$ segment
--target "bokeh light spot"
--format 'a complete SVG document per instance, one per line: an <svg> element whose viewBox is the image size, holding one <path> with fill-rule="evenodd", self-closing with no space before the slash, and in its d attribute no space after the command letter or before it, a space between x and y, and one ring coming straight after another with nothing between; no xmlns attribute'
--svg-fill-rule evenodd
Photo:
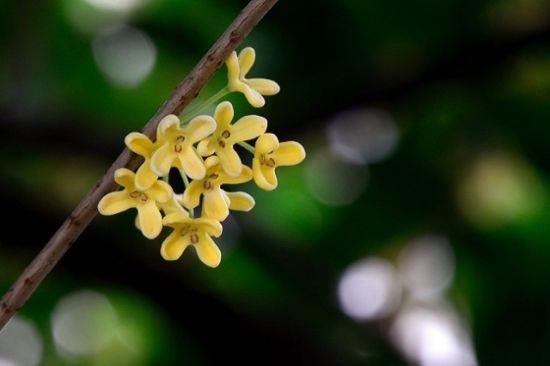
<svg viewBox="0 0 550 366"><path fill-rule="evenodd" d="M434 235L426 235L412 241L402 252L399 258L398 269L404 284L409 291L413 298L422 300L433 299L441 296L451 283L453 279L454 269L454 256L451 248L446 238Z"/></svg>
<svg viewBox="0 0 550 366"><path fill-rule="evenodd" d="M476 358L471 345L471 340L463 325L454 314L440 310L418 307L410 307L399 314L391 329L391 338L407 357L421 366L477 366Z"/></svg>
<svg viewBox="0 0 550 366"><path fill-rule="evenodd" d="M382 160L392 153L398 141L399 133L398 127L390 114L382 109L366 108L360 108L349 110L338 115L329 123L326 130L331 150L346 161L357 164L365 164L377 162Z"/></svg>
<svg viewBox="0 0 550 366"><path fill-rule="evenodd" d="M379 318L391 312L397 304L400 296L400 288L397 276L393 267L390 263L380 258L372 257L348 267L341 277L338 286L338 296L342 311L349 316L357 320L367 320Z"/></svg>
<svg viewBox="0 0 550 366"><path fill-rule="evenodd" d="M52 315L52 328L55 344L62 354L77 356L91 355L101 351L111 340L116 333L116 329L118 321L115 310L107 298L99 293L91 291L83 290L71 294L61 299L55 308Z"/></svg>
<svg viewBox="0 0 550 366"><path fill-rule="evenodd" d="M84 0L85 2L94 7L101 10L109 11L128 12L136 9L144 5L148 0Z"/></svg>
<svg viewBox="0 0 550 366"><path fill-rule="evenodd" d="M463 213L473 224L485 228L499 227L534 217L541 210L543 203L544 191L541 183L531 166L515 155L503 153L493 153L482 156L474 162L461 181L458 188L458 203Z"/></svg>
<svg viewBox="0 0 550 366"><path fill-rule="evenodd" d="M368 172L365 166L353 164L346 162L329 150L324 149L316 152L306 161L306 182L313 196L320 202L329 206L341 206L353 203L364 191L366 187Z"/></svg>
<svg viewBox="0 0 550 366"><path fill-rule="evenodd" d="M0 332L0 366L33 366L41 364L43 349L43 344L41 336L35 326L29 321L19 316L14 316Z"/></svg>
<svg viewBox="0 0 550 366"><path fill-rule="evenodd" d="M118 86L127 87L134 87L144 80L152 70L154 66L156 58L156 49L152 41L147 34L137 29L124 25L118 25L102 29L95 37L92 45L94 57L101 70L112 83Z"/></svg>

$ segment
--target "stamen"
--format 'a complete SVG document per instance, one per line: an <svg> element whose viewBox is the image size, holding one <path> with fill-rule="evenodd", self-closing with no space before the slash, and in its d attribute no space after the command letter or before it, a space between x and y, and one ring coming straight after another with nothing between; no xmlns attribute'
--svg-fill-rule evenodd
<svg viewBox="0 0 550 366"><path fill-rule="evenodd" d="M183 150L182 149L181 145L177 144L174 147L174 151L178 153L179 153Z"/></svg>
<svg viewBox="0 0 550 366"><path fill-rule="evenodd" d="M181 237L182 236L185 236L187 233L189 228L187 227L189 226L185 226L181 228L179 233Z"/></svg>
<svg viewBox="0 0 550 366"><path fill-rule="evenodd" d="M176 139L176 143L183 143L185 140L185 136L179 135Z"/></svg>
<svg viewBox="0 0 550 366"><path fill-rule="evenodd" d="M141 193L140 200L143 204L144 203L148 201L148 197L145 193Z"/></svg>
<svg viewBox="0 0 550 366"><path fill-rule="evenodd" d="M221 147L224 148L225 148L226 145L224 141L220 140L218 142Z"/></svg>
<svg viewBox="0 0 550 366"><path fill-rule="evenodd" d="M209 178L213 179L217 179L219 176L218 174L214 173L210 175Z"/></svg>
<svg viewBox="0 0 550 366"><path fill-rule="evenodd" d="M198 243L199 239L198 235L196 234L192 234L190 238L191 242L194 244Z"/></svg>
<svg viewBox="0 0 550 366"><path fill-rule="evenodd" d="M203 183L203 187L208 190L211 190L213 188L212 183L208 180L207 180Z"/></svg>
<svg viewBox="0 0 550 366"><path fill-rule="evenodd" d="M276 163L275 162L273 158L268 158L270 159L266 162L266 166L267 165L270 167L274 167Z"/></svg>
<svg viewBox="0 0 550 366"><path fill-rule="evenodd" d="M137 198L139 194L139 192L135 190L131 192L130 195L131 198Z"/></svg>
<svg viewBox="0 0 550 366"><path fill-rule="evenodd" d="M228 130L224 130L221 135L222 135L222 137L227 139L228 138L231 136L230 132Z"/></svg>

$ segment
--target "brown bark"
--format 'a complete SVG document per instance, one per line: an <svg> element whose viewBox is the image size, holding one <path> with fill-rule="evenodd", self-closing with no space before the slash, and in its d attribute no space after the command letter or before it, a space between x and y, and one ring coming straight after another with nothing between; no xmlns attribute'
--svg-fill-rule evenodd
<svg viewBox="0 0 550 366"><path fill-rule="evenodd" d="M124 149L105 174L89 192L73 211L41 251L24 271L0 301L0 330L24 304L56 264L97 214L97 204L104 195L116 189L116 184L113 179L114 171L119 168L126 167L133 170L139 165L141 158L132 153L128 149ZM251 31L278 0L251 0L194 68L177 87L171 96L160 108L144 127L143 133L152 138L161 119L168 114L179 114L198 94L201 89L223 63L226 58L235 48Z"/></svg>

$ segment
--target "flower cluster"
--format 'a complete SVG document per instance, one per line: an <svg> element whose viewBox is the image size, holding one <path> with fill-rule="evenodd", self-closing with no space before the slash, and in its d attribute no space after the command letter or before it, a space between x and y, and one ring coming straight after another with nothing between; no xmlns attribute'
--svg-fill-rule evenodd
<svg viewBox="0 0 550 366"><path fill-rule="evenodd" d="M249 211L255 206L254 198L245 192L228 192L223 186L248 182L253 179L260 188L269 191L277 187L276 167L299 164L305 157L305 149L295 141L279 142L274 134L266 133L267 120L260 116L250 114L234 121L234 108L230 102L224 100L216 106L213 116L199 114L209 105L203 105L181 118L175 115L168 115L159 122L154 142L141 133L133 132L126 136L125 143L131 151L143 157L144 161L135 173L125 168L116 170L114 179L124 189L105 195L97 206L102 215L111 215L133 208L137 209L136 226L146 238L153 239L160 235L164 225L173 230L164 240L161 247L161 256L167 260L177 260L188 246L194 246L200 261L211 267L217 267L221 260L221 252L211 237L219 237L223 230L221 223L227 218L230 210ZM272 80L256 78L250 80L245 77L255 61L255 51L251 48L246 48L237 55L234 51L226 61L228 72L228 85L208 101L210 105L234 90L243 93L249 103L257 109L266 103L263 97L279 93L279 85ZM179 169L186 188L181 194L177 194L169 183L169 172L173 169ZM251 167L244 165L235 146L240 146L253 155ZM254 146L246 142L256 139ZM200 208L200 215L195 215L196 208Z"/></svg>

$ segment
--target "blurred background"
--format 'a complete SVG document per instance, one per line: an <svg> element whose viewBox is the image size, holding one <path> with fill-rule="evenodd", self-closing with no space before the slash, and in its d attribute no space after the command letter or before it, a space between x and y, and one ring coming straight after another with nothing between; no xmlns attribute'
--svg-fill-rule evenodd
<svg viewBox="0 0 550 366"><path fill-rule="evenodd" d="M257 204L252 212L231 214L218 241L224 256L218 269L203 266L190 248L178 262L164 262L158 253L163 236L151 242L134 229L132 211L112 217L97 217L23 309L0 334L0 365L139 365L186 364L395 365L449 366L550 364L550 20L550 2L543 0L393 0L321 0L314 2L280 1L242 45L257 48L257 62L250 75L272 78L281 84L281 94L268 98L266 108L253 110L241 95L230 95L239 116L258 112L269 119L269 130L284 140L299 140L307 148L308 158L299 166L279 169L279 189L266 193L249 184L238 187L254 195ZM0 185L2 217L0 244L0 291L5 291L120 152L125 134L141 128L247 2L214 0L1 0L0 5ZM197 98L203 100L223 86L227 77L222 69Z"/></svg>

